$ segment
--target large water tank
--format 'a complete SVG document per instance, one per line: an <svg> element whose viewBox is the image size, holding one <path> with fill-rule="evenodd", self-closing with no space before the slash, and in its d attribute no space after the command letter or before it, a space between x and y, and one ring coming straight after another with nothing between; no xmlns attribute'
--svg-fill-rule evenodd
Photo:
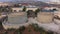
<svg viewBox="0 0 60 34"><path fill-rule="evenodd" d="M41 23L51 23L53 20L53 15L54 17L53 12L39 12L37 16L37 21Z"/></svg>
<svg viewBox="0 0 60 34"><path fill-rule="evenodd" d="M9 15L8 16L8 22L12 24L18 24L25 23L27 20L27 14L25 12L21 12L19 13L13 13Z"/></svg>
<svg viewBox="0 0 60 34"><path fill-rule="evenodd" d="M8 21L4 23L3 22L3 26L5 29L12 28L16 28L16 29L20 27L21 26L26 25L27 21L27 13L23 12L18 12L20 13L12 13L8 15Z"/></svg>

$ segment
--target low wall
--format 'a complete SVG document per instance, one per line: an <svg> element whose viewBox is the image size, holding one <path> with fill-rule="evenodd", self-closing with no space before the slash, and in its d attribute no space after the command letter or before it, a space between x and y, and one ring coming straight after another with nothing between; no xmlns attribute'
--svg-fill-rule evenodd
<svg viewBox="0 0 60 34"><path fill-rule="evenodd" d="M6 23L4 24L3 22L2 24L4 28L4 29L13 28L17 29L22 26L28 26L29 24L30 23L18 24L12 24Z"/></svg>
<svg viewBox="0 0 60 34"><path fill-rule="evenodd" d="M28 19L27 18L27 14L25 12L22 12L18 13L12 13L8 15L8 21L4 21L3 23L3 27L6 29L11 28L17 28L15 29L19 28L19 27L24 25L24 26L28 24L29 23L26 23Z"/></svg>

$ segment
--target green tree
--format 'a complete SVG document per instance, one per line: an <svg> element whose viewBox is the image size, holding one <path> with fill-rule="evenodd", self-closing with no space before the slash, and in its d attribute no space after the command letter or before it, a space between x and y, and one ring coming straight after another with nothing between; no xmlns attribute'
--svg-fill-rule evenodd
<svg viewBox="0 0 60 34"><path fill-rule="evenodd" d="M40 10L39 8L35 10L35 14L37 18L37 13L41 11Z"/></svg>
<svg viewBox="0 0 60 34"><path fill-rule="evenodd" d="M11 7L6 7L8 8L4 7L0 9L2 13L3 12L12 12L12 11Z"/></svg>
<svg viewBox="0 0 60 34"><path fill-rule="evenodd" d="M39 11L40 13L40 9L39 8L35 10L36 15Z"/></svg>
<svg viewBox="0 0 60 34"><path fill-rule="evenodd" d="M6 7L1 7L0 10L0 12L7 12L8 11Z"/></svg>
<svg viewBox="0 0 60 34"><path fill-rule="evenodd" d="M12 8L10 7L7 8L9 12L12 12Z"/></svg>
<svg viewBox="0 0 60 34"><path fill-rule="evenodd" d="M24 5L23 11L26 11L26 7Z"/></svg>

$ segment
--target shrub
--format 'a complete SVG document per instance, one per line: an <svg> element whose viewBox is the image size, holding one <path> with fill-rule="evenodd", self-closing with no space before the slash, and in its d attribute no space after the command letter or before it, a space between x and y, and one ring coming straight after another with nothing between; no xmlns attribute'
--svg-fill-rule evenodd
<svg viewBox="0 0 60 34"><path fill-rule="evenodd" d="M39 27L38 24L32 24L31 26L33 27L35 31L44 32L46 32L43 27Z"/></svg>
<svg viewBox="0 0 60 34"><path fill-rule="evenodd" d="M0 21L0 26L2 26L2 21Z"/></svg>
<svg viewBox="0 0 60 34"><path fill-rule="evenodd" d="M31 29L28 29L28 32L31 32Z"/></svg>
<svg viewBox="0 0 60 34"><path fill-rule="evenodd" d="M3 33L5 34L9 33L7 32Z"/></svg>
<svg viewBox="0 0 60 34"><path fill-rule="evenodd" d="M33 27L35 31L39 31L39 27L38 24L32 24L31 26Z"/></svg>
<svg viewBox="0 0 60 34"><path fill-rule="evenodd" d="M10 28L6 29L9 31L17 30L13 28L8 29Z"/></svg>
<svg viewBox="0 0 60 34"><path fill-rule="evenodd" d="M23 33L19 30L17 30L16 29L15 34L21 34Z"/></svg>
<svg viewBox="0 0 60 34"><path fill-rule="evenodd" d="M40 34L53 34L55 32L49 31L45 31L43 27L39 27L38 24L31 24L31 25L34 29L36 31L40 32Z"/></svg>
<svg viewBox="0 0 60 34"><path fill-rule="evenodd" d="M18 33L16 34L22 34L22 31L26 30L25 29L25 28L26 27L22 26L14 32Z"/></svg>
<svg viewBox="0 0 60 34"><path fill-rule="evenodd" d="M21 26L19 29L20 31L24 31L25 30L25 26Z"/></svg>
<svg viewBox="0 0 60 34"><path fill-rule="evenodd" d="M48 31L47 34L54 34L54 32L50 31Z"/></svg>
<svg viewBox="0 0 60 34"><path fill-rule="evenodd" d="M17 34L22 34L22 32L18 31L17 30Z"/></svg>
<svg viewBox="0 0 60 34"><path fill-rule="evenodd" d="M26 11L26 7L24 5L23 11Z"/></svg>

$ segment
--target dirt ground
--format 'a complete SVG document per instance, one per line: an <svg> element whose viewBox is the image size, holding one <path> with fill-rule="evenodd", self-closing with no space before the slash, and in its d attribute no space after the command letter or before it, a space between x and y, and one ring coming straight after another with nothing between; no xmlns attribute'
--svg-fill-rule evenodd
<svg viewBox="0 0 60 34"><path fill-rule="evenodd" d="M30 26L27 27L26 26L24 31L22 31L22 34L40 34L40 32L38 32L34 31L34 28ZM19 34L15 32L17 31L16 30L8 31L10 30L6 30L3 28L4 27L0 25L0 34Z"/></svg>

